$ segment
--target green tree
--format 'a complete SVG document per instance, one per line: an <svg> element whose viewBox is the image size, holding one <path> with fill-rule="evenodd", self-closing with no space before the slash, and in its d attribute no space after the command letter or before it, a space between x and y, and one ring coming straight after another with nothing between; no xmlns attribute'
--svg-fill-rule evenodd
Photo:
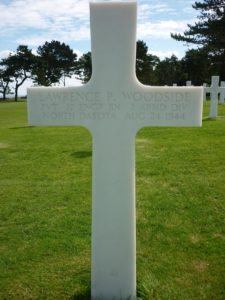
<svg viewBox="0 0 225 300"><path fill-rule="evenodd" d="M82 83L86 83L90 80L92 73L92 63L91 52L86 52L88 53L83 54L78 61L76 73L78 76L78 78L82 80Z"/></svg>
<svg viewBox="0 0 225 300"><path fill-rule="evenodd" d="M212 71L216 73L221 76L224 81L225 79L225 36L224 32L225 24L225 0L205 0L202 2L195 2L193 8L199 11L198 22L193 25L188 24L189 29L185 31L183 35L181 34L171 34L172 38L173 38L179 41L184 41L188 43L192 43L200 46L206 52L212 63Z"/></svg>
<svg viewBox="0 0 225 300"><path fill-rule="evenodd" d="M17 49L16 53L10 55L6 58L2 60L1 64L7 71L11 75L14 80L15 84L14 91L15 89L15 101L17 101L18 97L18 90L19 88L25 81L26 80L31 77L31 73L32 67L34 60L34 56L31 51L26 45L19 45Z"/></svg>
<svg viewBox="0 0 225 300"><path fill-rule="evenodd" d="M182 60L182 68L184 75L184 79L187 80L191 80L194 85L202 85L204 81L205 82L209 82L210 80L210 70L211 68L210 61L207 56L207 52L203 49L191 49L186 52L185 56Z"/></svg>
<svg viewBox="0 0 225 300"><path fill-rule="evenodd" d="M174 55L173 54L170 58L166 58L158 63L156 67L155 72L157 79L157 85L173 85L171 84L176 83L179 85L183 85L184 81L184 75L183 73L181 61Z"/></svg>
<svg viewBox="0 0 225 300"><path fill-rule="evenodd" d="M154 70L157 65L159 62L159 58L156 56L152 55L148 53L148 48L145 42L138 39L137 43L136 62L136 74L138 79L141 83L149 85L150 84L154 84L156 80Z"/></svg>
<svg viewBox="0 0 225 300"><path fill-rule="evenodd" d="M50 42L45 42L44 46L39 46L37 50L36 62L32 71L32 77L35 83L39 84L37 85L49 86L55 83L59 83L61 79L65 87L65 77L71 77L74 72L76 68L76 64L77 54L73 53L73 50L67 45L54 40Z"/></svg>
<svg viewBox="0 0 225 300"><path fill-rule="evenodd" d="M1 65L2 62L0 62L0 92L2 95L2 99L5 100L6 100L6 96L7 94L11 94L10 83L14 82L13 81L12 76L13 78L13 74L11 74L9 68L5 68L2 66Z"/></svg>

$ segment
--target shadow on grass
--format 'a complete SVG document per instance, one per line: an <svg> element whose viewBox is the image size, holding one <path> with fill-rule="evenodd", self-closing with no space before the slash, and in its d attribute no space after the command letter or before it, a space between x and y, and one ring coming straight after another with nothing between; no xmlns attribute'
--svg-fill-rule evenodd
<svg viewBox="0 0 225 300"><path fill-rule="evenodd" d="M74 152L70 155L76 158L84 158L91 157L92 155L92 151L78 151Z"/></svg>
<svg viewBox="0 0 225 300"><path fill-rule="evenodd" d="M35 127L36 126L22 126L20 127L12 127L8 129L12 129L15 130L22 129L31 129Z"/></svg>
<svg viewBox="0 0 225 300"><path fill-rule="evenodd" d="M149 290L147 285L143 283L138 283L137 286L137 299L150 299L149 296ZM91 300L91 289L90 287L85 290L86 291L80 292L78 295L77 293L71 296L72 297L68 300ZM155 296L157 296L153 290L151 294L152 296L151 300L152 299L156 299ZM131 299L130 298L129 296L127 300Z"/></svg>
<svg viewBox="0 0 225 300"><path fill-rule="evenodd" d="M75 294L72 296L71 296L70 300L90 300L91 298L91 290L92 289L88 288L84 291L79 293L80 294Z"/></svg>
<svg viewBox="0 0 225 300"><path fill-rule="evenodd" d="M214 122L218 120L225 120L225 116L217 116L216 118L212 118L208 117L203 118L203 120L201 121L206 122L210 122L208 121Z"/></svg>
<svg viewBox="0 0 225 300"><path fill-rule="evenodd" d="M205 117L201 120L204 122L212 121L216 121L216 119L213 119L209 117Z"/></svg>

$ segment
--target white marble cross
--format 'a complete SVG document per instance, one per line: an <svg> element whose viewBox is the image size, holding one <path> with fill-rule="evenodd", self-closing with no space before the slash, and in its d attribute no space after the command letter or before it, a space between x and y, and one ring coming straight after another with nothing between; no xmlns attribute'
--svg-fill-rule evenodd
<svg viewBox="0 0 225 300"><path fill-rule="evenodd" d="M213 119L216 119L218 114L218 94L223 93L223 92L225 88L219 86L219 76L212 76L211 79L211 86L209 87L204 87L204 92L206 93L210 93L210 108L209 117Z"/></svg>
<svg viewBox="0 0 225 300"><path fill-rule="evenodd" d="M207 91L206 92L207 84L205 83L203 83L203 101L206 101L206 97Z"/></svg>
<svg viewBox="0 0 225 300"><path fill-rule="evenodd" d="M148 126L202 126L202 87L196 87L189 88L183 87L149 87L138 82L135 73L136 45L136 22L137 6L135 1L130 2L115 2L90 3L90 14L93 74L91 80L85 86L66 88L29 88L28 93L28 109L29 123L38 126L83 126L90 130L93 137L92 200L92 284L91 289L92 299L136 299L136 227L135 204L135 136L139 129Z"/></svg>
<svg viewBox="0 0 225 300"><path fill-rule="evenodd" d="M225 96L225 81L221 81L220 87L223 88L220 93L220 99L219 103L222 104L224 104Z"/></svg>

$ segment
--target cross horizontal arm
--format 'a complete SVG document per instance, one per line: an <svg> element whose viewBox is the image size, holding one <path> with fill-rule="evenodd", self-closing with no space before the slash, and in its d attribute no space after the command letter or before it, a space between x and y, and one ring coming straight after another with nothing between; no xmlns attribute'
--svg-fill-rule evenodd
<svg viewBox="0 0 225 300"><path fill-rule="evenodd" d="M204 92L209 93L210 93L211 89L211 87L203 87L204 91Z"/></svg>
<svg viewBox="0 0 225 300"><path fill-rule="evenodd" d="M106 124L113 127L117 130L117 126L126 126L134 132L145 126L201 126L202 108L202 97L203 89L199 87L185 88L187 87L149 87L138 83L133 85L118 87L118 90L107 90L103 88L93 87L90 83L81 87L65 88L33 88L28 90L28 95L29 99L28 108L29 123L32 125L46 126L77 126L84 126L93 131Z"/></svg>

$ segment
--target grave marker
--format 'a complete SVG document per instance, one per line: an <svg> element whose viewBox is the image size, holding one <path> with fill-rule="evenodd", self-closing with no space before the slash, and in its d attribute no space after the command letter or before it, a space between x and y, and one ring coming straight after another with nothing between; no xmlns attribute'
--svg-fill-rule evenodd
<svg viewBox="0 0 225 300"><path fill-rule="evenodd" d="M203 83L203 101L206 101L206 92L207 94L206 90L207 84L205 83Z"/></svg>
<svg viewBox="0 0 225 300"><path fill-rule="evenodd" d="M137 8L136 1L131 2L114 2L90 3L90 14L93 74L91 80L85 86L66 88L29 88L28 93L28 115L30 124L38 126L68 126L83 126L89 129L93 137L92 216L92 284L91 289L92 299L136 299L136 237L135 202L135 138L137 131L145 126L202 126L202 87L196 87L151 87L142 85L136 78L135 71L136 45L136 20Z"/></svg>
<svg viewBox="0 0 225 300"><path fill-rule="evenodd" d="M219 94L223 92L225 88L219 86L219 76L212 76L211 79L211 86L209 87L204 87L204 92L206 93L210 93L210 108L209 117L213 119L216 119L218 114L218 94Z"/></svg>
<svg viewBox="0 0 225 300"><path fill-rule="evenodd" d="M192 86L192 81L186 81L186 86Z"/></svg>
<svg viewBox="0 0 225 300"><path fill-rule="evenodd" d="M219 103L222 104L224 104L225 96L225 81L221 81L221 82L220 86L222 89L220 93L220 99Z"/></svg>

